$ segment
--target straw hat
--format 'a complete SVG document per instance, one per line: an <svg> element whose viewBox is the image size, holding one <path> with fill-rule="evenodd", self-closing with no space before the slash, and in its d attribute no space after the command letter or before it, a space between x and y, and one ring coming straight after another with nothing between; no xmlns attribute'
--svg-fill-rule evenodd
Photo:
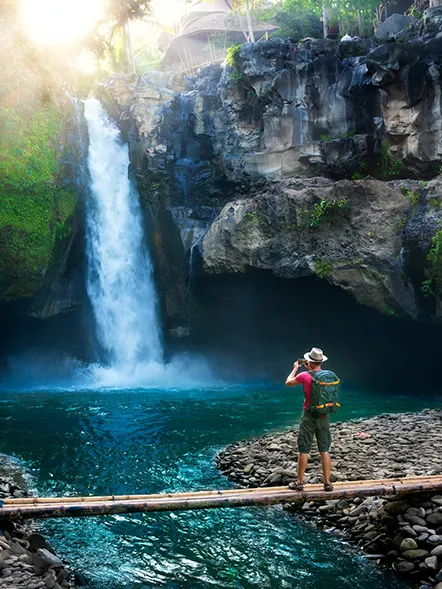
<svg viewBox="0 0 442 589"><path fill-rule="evenodd" d="M328 358L328 357L324 355L322 350L318 348L313 347L311 351L304 354L304 358L308 361L310 361L316 363L320 363L325 362Z"/></svg>

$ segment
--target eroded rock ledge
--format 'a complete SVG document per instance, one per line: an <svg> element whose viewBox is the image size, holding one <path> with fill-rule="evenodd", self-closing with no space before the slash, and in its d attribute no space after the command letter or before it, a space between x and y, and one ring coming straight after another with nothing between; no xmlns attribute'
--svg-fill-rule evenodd
<svg viewBox="0 0 442 589"><path fill-rule="evenodd" d="M285 506L293 513L331 532L342 534L362 548L373 559L390 566L399 574L422 584L420 588L434 587L442 589L442 494L409 495L399 500L394 497L345 500L330 500L319 503L308 502ZM442 443L442 410L425 410L419 413L389 414L332 425L333 443L332 450L333 480L356 480L442 474L442 461L439 450ZM242 485L251 487L281 485L296 479L297 455L297 428L283 433L269 435L232 444L217 456L217 465L228 477ZM321 482L320 458L317 451L312 453L305 481L311 483ZM357 437L359 433L369 434L370 437Z"/></svg>
<svg viewBox="0 0 442 589"><path fill-rule="evenodd" d="M205 272L218 273L241 273L252 267L272 271L279 276L290 278L314 274L350 292L359 302L389 314L402 313L416 318L425 307L429 314L441 313L439 298L424 299L422 285L431 270L425 256L442 221L442 180L438 178L427 184L408 181L381 182L372 178L356 181L343 180L337 182L321 178L287 180L247 197L240 198L226 205L211 226L203 241L202 252Z"/></svg>

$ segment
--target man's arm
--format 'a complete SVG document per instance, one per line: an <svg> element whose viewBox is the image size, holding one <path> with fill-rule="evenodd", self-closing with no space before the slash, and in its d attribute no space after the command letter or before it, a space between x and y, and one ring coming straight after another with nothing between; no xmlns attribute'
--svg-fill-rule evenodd
<svg viewBox="0 0 442 589"><path fill-rule="evenodd" d="M292 371L288 376L285 383L285 386L295 386L299 384L301 384L300 383L296 381L296 376L299 369L299 363L296 361L294 364L293 370Z"/></svg>

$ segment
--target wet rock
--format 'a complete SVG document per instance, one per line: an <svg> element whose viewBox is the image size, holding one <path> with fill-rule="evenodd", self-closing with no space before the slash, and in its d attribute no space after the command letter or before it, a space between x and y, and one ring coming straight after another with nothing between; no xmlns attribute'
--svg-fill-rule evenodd
<svg viewBox="0 0 442 589"><path fill-rule="evenodd" d="M32 533L28 538L31 550L36 551L40 548L44 548L48 549L48 546L46 541L43 536L37 533Z"/></svg>

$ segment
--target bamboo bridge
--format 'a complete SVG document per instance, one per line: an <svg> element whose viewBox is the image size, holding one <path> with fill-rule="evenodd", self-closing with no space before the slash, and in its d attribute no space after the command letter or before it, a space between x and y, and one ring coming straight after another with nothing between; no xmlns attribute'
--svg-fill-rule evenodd
<svg viewBox="0 0 442 589"><path fill-rule="evenodd" d="M234 489L165 494L75 497L3 499L0 503L0 518L53 518L167 511L190 510L210 508L260 506L309 501L321 501L329 499L341 499L362 496L402 495L429 492L442 491L442 475L387 479L352 481L335 483L333 491L325 492L322 484L305 485L304 491L300 492L291 490L287 487L265 487L246 489Z"/></svg>

